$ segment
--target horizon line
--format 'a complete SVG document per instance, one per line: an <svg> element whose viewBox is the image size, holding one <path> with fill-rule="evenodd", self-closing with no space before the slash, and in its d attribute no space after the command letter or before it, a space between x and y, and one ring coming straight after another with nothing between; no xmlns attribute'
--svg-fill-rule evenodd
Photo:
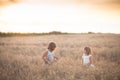
<svg viewBox="0 0 120 80"><path fill-rule="evenodd" d="M53 33L57 34L55 33L60 34L72 34L70 33L75 34L80 34L84 33L91 34L120 34L120 33L106 32L95 32L91 31L85 32L66 32L60 31L56 31L52 30L54 31L44 32L8 32L10 31L6 32L0 31L0 33L11 34L44 34L48 33L49 34L50 33L55 34Z"/></svg>

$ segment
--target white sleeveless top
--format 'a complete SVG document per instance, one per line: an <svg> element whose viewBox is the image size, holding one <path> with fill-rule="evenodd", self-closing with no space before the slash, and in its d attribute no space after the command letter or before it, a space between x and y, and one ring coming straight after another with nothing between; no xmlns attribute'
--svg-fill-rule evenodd
<svg viewBox="0 0 120 80"><path fill-rule="evenodd" d="M83 65L86 65L90 63L90 57L93 55L86 55L84 53L82 57L83 61Z"/></svg>
<svg viewBox="0 0 120 80"><path fill-rule="evenodd" d="M51 62L55 61L54 60L54 53L48 50L47 59Z"/></svg>

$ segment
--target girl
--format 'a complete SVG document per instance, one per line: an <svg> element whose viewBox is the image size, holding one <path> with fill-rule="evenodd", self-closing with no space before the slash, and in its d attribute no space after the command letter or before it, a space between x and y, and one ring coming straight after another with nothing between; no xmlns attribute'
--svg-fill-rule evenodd
<svg viewBox="0 0 120 80"><path fill-rule="evenodd" d="M86 65L89 66L94 67L92 60L91 49L89 47L85 47L84 50L84 52L82 56L82 63L85 67Z"/></svg>
<svg viewBox="0 0 120 80"><path fill-rule="evenodd" d="M48 50L47 50L44 52L43 53L42 58L46 65L47 64L52 64L53 62L58 60L58 58L54 56L53 50L54 51L56 47L56 44L54 42L50 42L48 46Z"/></svg>

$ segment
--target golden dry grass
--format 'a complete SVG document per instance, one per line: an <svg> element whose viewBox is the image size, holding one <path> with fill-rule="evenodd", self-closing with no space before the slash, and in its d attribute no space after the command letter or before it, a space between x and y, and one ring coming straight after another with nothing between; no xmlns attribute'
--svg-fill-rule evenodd
<svg viewBox="0 0 120 80"><path fill-rule="evenodd" d="M50 35L38 36L18 37L0 37L0 80L120 80L120 34L68 34L64 35ZM48 66L44 65L42 60L41 57L41 53L46 49L48 44L51 40L52 41L56 42L57 46L57 47L55 51L55 55L59 57L59 61L50 66ZM91 47L92 51L92 56L93 54L94 60L95 68L86 68L82 67L81 61L81 57L83 52L83 47L87 46Z"/></svg>

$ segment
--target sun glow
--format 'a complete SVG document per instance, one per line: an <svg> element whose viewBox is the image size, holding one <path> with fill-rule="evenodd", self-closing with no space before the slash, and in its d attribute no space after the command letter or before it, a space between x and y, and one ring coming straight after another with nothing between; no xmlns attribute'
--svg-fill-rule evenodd
<svg viewBox="0 0 120 80"><path fill-rule="evenodd" d="M0 30L4 32L47 32L55 30L57 31L70 32L86 32L90 31L95 32L112 32L119 33L120 28L120 16L113 15L112 13L107 13L97 10L90 6L84 5L74 5L68 4L70 5L54 5L38 4L34 4L18 3L20 4L15 4L5 8L1 9L0 20Z"/></svg>

